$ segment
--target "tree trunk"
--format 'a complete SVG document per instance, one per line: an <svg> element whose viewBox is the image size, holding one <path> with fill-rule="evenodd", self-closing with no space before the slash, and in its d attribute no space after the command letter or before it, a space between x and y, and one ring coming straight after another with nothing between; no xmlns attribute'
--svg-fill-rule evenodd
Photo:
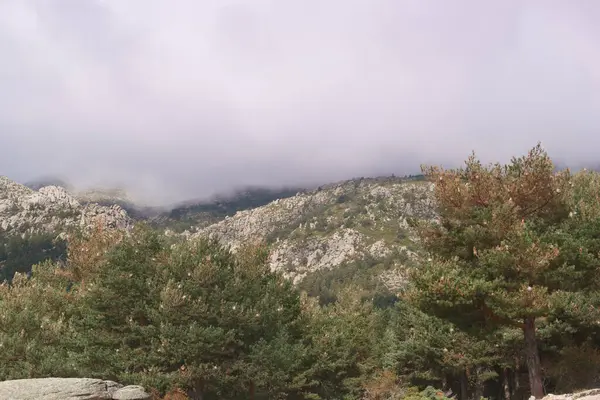
<svg viewBox="0 0 600 400"><path fill-rule="evenodd" d="M515 357L515 364L512 376L513 378L513 382L511 389L512 389L511 396L514 398L518 398L519 392L520 394L521 384L520 379L521 363L519 359Z"/></svg>
<svg viewBox="0 0 600 400"><path fill-rule="evenodd" d="M202 380L198 380L193 384L191 390L187 391L186 395L192 400L203 400L204 396L203 394L204 392L204 381Z"/></svg>
<svg viewBox="0 0 600 400"><path fill-rule="evenodd" d="M529 377L530 389L531 395L538 399L542 398L544 395L544 391L542 381L541 365L539 355L536 338L535 318L531 317L525 318L523 330L524 330L525 346L526 359Z"/></svg>
<svg viewBox="0 0 600 400"><path fill-rule="evenodd" d="M505 400L511 400L510 379L510 372L509 368L504 368L503 371L503 377L502 382L504 397Z"/></svg>
<svg viewBox="0 0 600 400"><path fill-rule="evenodd" d="M483 397L484 389L484 382L481 381L482 367L479 366L475 368L475 388L474 392L473 397L474 400L479 400Z"/></svg>
<svg viewBox="0 0 600 400"><path fill-rule="evenodd" d="M468 378L466 372L463 371L460 376L460 400L468 400Z"/></svg>

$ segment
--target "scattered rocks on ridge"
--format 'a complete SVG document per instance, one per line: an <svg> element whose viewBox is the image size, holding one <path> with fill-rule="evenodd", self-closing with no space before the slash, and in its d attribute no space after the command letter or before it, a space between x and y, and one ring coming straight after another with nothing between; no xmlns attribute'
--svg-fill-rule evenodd
<svg viewBox="0 0 600 400"><path fill-rule="evenodd" d="M409 219L435 219L433 192L433 184L421 181L409 181L392 177L387 178L357 179L324 186L310 192L299 193L294 196L274 201L264 206L242 211L193 233L187 232L183 234L193 237L203 236L216 238L235 251L244 244L259 240L266 240L271 246L270 266L272 270L282 271L285 276L298 283L309 274L325 269L336 268L346 263L369 259L375 264L390 259L415 258L416 254L413 250L416 239L409 223ZM394 257L403 252L404 256Z"/></svg>

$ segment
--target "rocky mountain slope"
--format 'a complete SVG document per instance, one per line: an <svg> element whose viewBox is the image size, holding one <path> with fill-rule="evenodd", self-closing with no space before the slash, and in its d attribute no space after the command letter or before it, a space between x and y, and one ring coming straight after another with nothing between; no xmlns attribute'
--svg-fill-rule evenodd
<svg viewBox="0 0 600 400"><path fill-rule="evenodd" d="M161 207L154 207L141 205L132 200L124 189L120 188L96 188L78 191L73 189L69 192L74 197L83 205L95 204L107 207L119 206L122 210L126 211L128 216L132 219L137 221L144 220L148 220L156 217L164 213L165 209Z"/></svg>
<svg viewBox="0 0 600 400"><path fill-rule="evenodd" d="M135 219L146 219L156 227L189 237L215 237L235 251L244 244L263 239L271 246L270 265L309 291L323 285L329 287L355 280L365 287L395 289L403 284L403 270L417 258L419 250L418 242L409 224L410 219L435 219L432 185L422 180L392 177L379 178L361 178L323 186L311 191L292 189L273 190L256 188L238 193L229 197L219 197L205 202L185 204L166 212L152 215L135 214ZM90 226L99 220L111 227L130 227L134 221L119 203L128 202L125 193L101 192L72 194L62 187L49 186L34 190L0 176L0 228L6 232L62 232L70 227Z"/></svg>
<svg viewBox="0 0 600 400"><path fill-rule="evenodd" d="M248 187L226 195L220 195L201 201L190 201L175 205L168 211L162 212L150 218L151 224L158 228L168 228L178 232L203 228L220 221L229 216L233 216L236 212L256 208L267 204L275 200L287 198L305 190L298 188L286 188L276 189L256 187Z"/></svg>
<svg viewBox="0 0 600 400"><path fill-rule="evenodd" d="M72 190L72 186L67 182L57 177L44 177L37 179L24 183L24 186L37 191L43 187L50 186L56 186L64 188L68 191Z"/></svg>
<svg viewBox="0 0 600 400"><path fill-rule="evenodd" d="M118 205L102 206L95 203L83 203L62 187L56 186L45 186L36 191L0 175L0 230L6 233L61 232L71 227L89 227L98 222L110 227L127 227L131 225L131 220L125 211Z"/></svg>
<svg viewBox="0 0 600 400"><path fill-rule="evenodd" d="M357 264L376 270L389 281L398 280L399 268L415 258L418 245L409 225L409 219L431 219L435 217L433 203L432 185L426 182L392 177L388 178L358 179L325 186L311 192L299 193L292 197L276 200L264 206L238 212L233 216L186 235L194 237L203 236L215 237L235 250L245 243L257 240L265 240L271 245L272 251L270 261L272 270L280 270L297 284L312 275L341 267L355 269Z"/></svg>

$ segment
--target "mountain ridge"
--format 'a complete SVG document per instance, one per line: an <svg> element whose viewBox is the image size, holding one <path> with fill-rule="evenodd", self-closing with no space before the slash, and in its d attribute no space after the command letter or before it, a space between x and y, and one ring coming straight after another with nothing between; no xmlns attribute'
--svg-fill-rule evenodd
<svg viewBox="0 0 600 400"><path fill-rule="evenodd" d="M38 231L63 231L70 227L80 227L87 228L97 223L103 224L108 227L127 228L132 222L126 211L116 204L105 206L94 203L83 203L62 187L56 186L44 186L38 190L34 190L24 185L15 182L4 176L0 176L0 227L4 232L27 233Z"/></svg>
<svg viewBox="0 0 600 400"><path fill-rule="evenodd" d="M21 233L38 231L62 233L68 228L89 226L103 217L108 227L129 228L137 221L143 221L170 234L191 238L206 237L215 239L235 251L244 244L260 241L266 242L270 249L269 263L272 270L278 271L298 285L304 283L310 285L321 279L327 280L356 279L368 280L367 287L395 287L392 281L399 282L405 271L419 256L419 243L409 224L410 219L435 219L432 185L419 176L389 177L359 178L322 185L312 189L289 188L271 189L254 187L226 196L215 196L212 201L192 202L170 210L153 210L153 213L129 213L137 206L129 201L125 192L105 190L71 193L62 187L48 186L34 190L5 178L0 181L0 225L6 231L15 230Z"/></svg>
<svg viewBox="0 0 600 400"><path fill-rule="evenodd" d="M351 264L368 260L372 267L379 266L383 271L402 266L394 264L383 267L386 259L408 260L416 258L418 247L417 240L409 225L410 218L429 219L435 218L432 190L433 186L428 182L412 179L389 177L362 178L325 185L314 190L283 199L276 200L264 206L238 212L233 216L194 232L185 234L192 237L206 236L215 238L228 245L233 251L250 241L265 240L271 249L270 263L271 269L280 271L287 277L298 283L311 274L326 269L333 269L345 264Z"/></svg>

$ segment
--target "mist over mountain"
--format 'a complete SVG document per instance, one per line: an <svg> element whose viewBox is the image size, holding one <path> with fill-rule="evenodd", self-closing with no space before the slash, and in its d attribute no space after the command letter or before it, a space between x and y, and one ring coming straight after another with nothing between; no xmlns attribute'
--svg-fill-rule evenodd
<svg viewBox="0 0 600 400"><path fill-rule="evenodd" d="M24 183L24 185L34 190L38 190L43 187L50 186L56 186L61 187L67 190L73 190L73 187L65 181L57 177L41 177Z"/></svg>
<svg viewBox="0 0 600 400"><path fill-rule="evenodd" d="M0 3L0 128L0 172L19 182L29 182L40 175L63 176L76 188L124 187L136 202L159 206L197 198L205 198L246 185L265 187L303 187L355 177L417 173L420 163L459 164L472 149L485 161L505 161L541 140L552 156L570 163L595 162L598 139L600 92L599 2L528 1L476 2L461 0L448 4L431 1L305 1L279 2L270 0L209 2L181 0L176 8L161 0L40 2L33 0L7 0Z"/></svg>

